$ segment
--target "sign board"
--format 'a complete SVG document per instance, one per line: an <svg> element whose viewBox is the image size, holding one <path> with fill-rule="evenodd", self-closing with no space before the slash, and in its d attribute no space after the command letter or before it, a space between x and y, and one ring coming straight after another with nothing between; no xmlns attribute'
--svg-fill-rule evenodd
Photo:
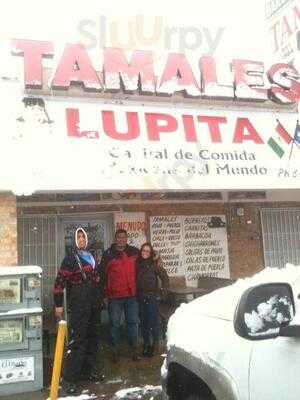
<svg viewBox="0 0 300 400"><path fill-rule="evenodd" d="M274 1L270 0L266 5L266 13L269 35L271 44L271 48L279 61L289 63L296 59L298 61L293 65L297 68L299 68L297 53L299 52L297 35L300 29L300 0L280 0Z"/></svg>
<svg viewBox="0 0 300 400"><path fill-rule="evenodd" d="M230 277L227 240L226 220L225 215L183 216L167 216L151 216L150 223L151 241L154 248L159 251L167 271L170 276L185 275L187 283L191 285L196 285L200 277L204 276L226 278Z"/></svg>
<svg viewBox="0 0 300 400"><path fill-rule="evenodd" d="M10 105L8 99L2 110L2 116L5 120L5 106L9 107L6 123L13 119L11 128L5 129L1 141L5 151L0 160L0 165L8 172L0 176L0 190L11 190L18 194L30 194L37 190L78 190L132 191L149 190L258 190L299 188L300 166L300 129L297 122L297 113L238 111L178 107L129 105L122 106L91 103L82 103L50 100L44 102L44 108L39 106L29 106L13 115L15 101ZM74 161L81 159L84 153L90 156L87 168L78 168L74 175ZM13 152L19 164L12 164L9 158ZM11 168L7 171L8 162Z"/></svg>
<svg viewBox="0 0 300 400"><path fill-rule="evenodd" d="M29 381L34 381L34 357L21 357L19 358L12 358L0 359L0 385L3 384L22 382Z"/></svg>
<svg viewBox="0 0 300 400"><path fill-rule="evenodd" d="M183 237L182 216L172 215L170 216L156 216L150 217L150 226L151 242L155 250L157 250L161 256L165 267L169 275L184 275L185 273L183 258Z"/></svg>
<svg viewBox="0 0 300 400"><path fill-rule="evenodd" d="M20 303L21 299L21 293L20 289L21 281L20 279L12 278L0 278L0 304L15 304Z"/></svg>
<svg viewBox="0 0 300 400"><path fill-rule="evenodd" d="M140 248L142 244L146 242L146 236L145 232L146 226L145 217L145 213L141 212L134 213L128 212L123 213L114 213L115 226L115 230L120 229L126 229L128 236L128 244Z"/></svg>

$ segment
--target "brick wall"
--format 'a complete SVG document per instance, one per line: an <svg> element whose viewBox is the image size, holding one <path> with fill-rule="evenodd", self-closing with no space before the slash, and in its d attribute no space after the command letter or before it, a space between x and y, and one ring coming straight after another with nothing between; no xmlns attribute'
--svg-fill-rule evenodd
<svg viewBox="0 0 300 400"><path fill-rule="evenodd" d="M16 197L12 195L8 194L0 193L0 244L1 242L0 251L0 266L12 266L17 265L18 260L17 249L17 216Z"/></svg>

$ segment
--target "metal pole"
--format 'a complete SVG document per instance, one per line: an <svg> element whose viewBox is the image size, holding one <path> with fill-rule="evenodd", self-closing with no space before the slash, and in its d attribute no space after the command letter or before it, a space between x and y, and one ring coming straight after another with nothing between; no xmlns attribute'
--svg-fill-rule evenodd
<svg viewBox="0 0 300 400"><path fill-rule="evenodd" d="M67 326L66 321L62 320L59 323L56 344L54 362L53 370L52 375L50 395L50 400L55 400L57 399L59 383L60 379L62 362L64 346L64 343L66 335L66 330Z"/></svg>

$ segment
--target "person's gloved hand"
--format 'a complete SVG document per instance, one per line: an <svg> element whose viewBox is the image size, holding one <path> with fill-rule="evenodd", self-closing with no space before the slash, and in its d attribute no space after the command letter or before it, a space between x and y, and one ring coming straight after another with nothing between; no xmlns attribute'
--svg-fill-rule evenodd
<svg viewBox="0 0 300 400"><path fill-rule="evenodd" d="M61 320L63 319L64 309L63 307L55 307L55 317L57 320Z"/></svg>

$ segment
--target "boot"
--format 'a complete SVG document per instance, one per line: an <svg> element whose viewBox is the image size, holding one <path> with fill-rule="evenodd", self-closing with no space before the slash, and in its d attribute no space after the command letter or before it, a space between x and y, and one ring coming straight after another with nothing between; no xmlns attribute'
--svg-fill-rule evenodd
<svg viewBox="0 0 300 400"><path fill-rule="evenodd" d="M158 342L154 342L149 348L148 357L152 357L158 354L158 348L159 350Z"/></svg>
<svg viewBox="0 0 300 400"><path fill-rule="evenodd" d="M139 361L140 359L140 358L139 354L138 349L137 347L133 347L132 352L132 360L135 361Z"/></svg>
<svg viewBox="0 0 300 400"><path fill-rule="evenodd" d="M65 393L71 395L76 394L78 392L78 388L75 382L68 381L64 379L62 381L62 386Z"/></svg>
<svg viewBox="0 0 300 400"><path fill-rule="evenodd" d="M114 348L112 351L112 361L115 365L116 364L120 361L119 351L118 353L117 349Z"/></svg>
<svg viewBox="0 0 300 400"><path fill-rule="evenodd" d="M159 344L158 342L154 342L152 348L153 355L157 355L159 352Z"/></svg>
<svg viewBox="0 0 300 400"><path fill-rule="evenodd" d="M142 356L144 357L148 357L150 349L150 346L145 344L143 346Z"/></svg>
<svg viewBox="0 0 300 400"><path fill-rule="evenodd" d="M105 379L105 375L97 370L95 369L93 369L90 373L84 374L81 375L81 380L93 382L101 382Z"/></svg>

